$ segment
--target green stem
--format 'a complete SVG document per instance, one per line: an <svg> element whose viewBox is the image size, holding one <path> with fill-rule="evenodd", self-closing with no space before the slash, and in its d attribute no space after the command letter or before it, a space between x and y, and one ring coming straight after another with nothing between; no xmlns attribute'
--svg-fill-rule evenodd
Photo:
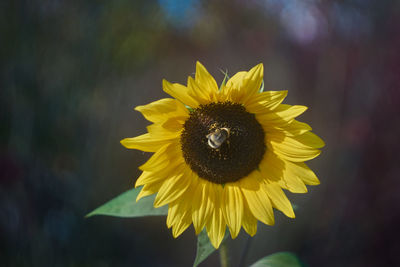
<svg viewBox="0 0 400 267"><path fill-rule="evenodd" d="M227 242L223 242L219 250L220 255L220 259L221 267L228 267L230 266L229 255L229 250L227 244Z"/></svg>
<svg viewBox="0 0 400 267"><path fill-rule="evenodd" d="M249 251L250 245L252 239L251 236L247 236L247 239L243 250L241 256L238 267L244 267L245 265L245 263L248 251Z"/></svg>

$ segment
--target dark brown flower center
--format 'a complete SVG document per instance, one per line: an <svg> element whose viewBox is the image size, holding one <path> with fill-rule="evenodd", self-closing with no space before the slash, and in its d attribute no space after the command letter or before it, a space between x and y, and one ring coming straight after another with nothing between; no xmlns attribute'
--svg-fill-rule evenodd
<svg viewBox="0 0 400 267"><path fill-rule="evenodd" d="M254 114L247 112L243 105L230 102L219 102L205 105L201 105L197 108L192 110L189 117L184 125L184 129L181 135L181 146L185 160L192 170L197 173L200 177L214 183L223 184L230 182L234 182L246 176L256 169L263 158L266 148L264 140L265 135L262 127L256 119Z"/></svg>

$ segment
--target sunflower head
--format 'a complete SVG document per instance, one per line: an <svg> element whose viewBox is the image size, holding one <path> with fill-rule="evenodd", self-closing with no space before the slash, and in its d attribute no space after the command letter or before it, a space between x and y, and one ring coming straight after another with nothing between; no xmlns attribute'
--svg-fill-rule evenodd
<svg viewBox="0 0 400 267"><path fill-rule="evenodd" d="M207 180L212 183L223 184L237 181L246 176L256 169L261 161L265 152L264 132L261 125L257 121L254 114L247 112L244 106L240 104L227 101L202 105L192 111L183 126L183 130L181 134L181 148L185 161L190 168L202 178Z"/></svg>
<svg viewBox="0 0 400 267"><path fill-rule="evenodd" d="M218 248L228 225L232 238L236 237L242 227L251 237L257 232L257 220L269 225L274 225L273 208L280 210L289 217L294 218L292 206L282 189L295 193L307 193L306 185L319 185L319 180L304 162L317 157L325 143L312 132L310 126L294 119L308 109L304 106L281 104L288 91L259 91L263 81L263 65L259 64L247 72L238 72L219 88L216 82L201 63L197 62L195 78L189 77L187 86L163 80L163 90L173 97L159 100L143 106L135 107L146 119L154 123L147 127L148 133L132 138L125 138L121 142L125 147L154 153L150 159L140 167L143 172L136 182L136 187L143 186L137 200L148 195L157 194L154 203L155 208L168 204L167 226L172 229L173 236L177 237L193 223L197 235L205 227L213 247Z"/></svg>

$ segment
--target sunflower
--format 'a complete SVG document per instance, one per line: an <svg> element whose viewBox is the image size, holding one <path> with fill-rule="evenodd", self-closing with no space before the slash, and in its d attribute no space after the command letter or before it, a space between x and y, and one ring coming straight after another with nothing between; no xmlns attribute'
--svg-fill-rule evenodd
<svg viewBox="0 0 400 267"><path fill-rule="evenodd" d="M173 237L177 237L192 224L197 235L205 228L212 244L217 249L221 243L227 226L233 239L237 237L241 227L251 236L256 234L258 221L268 225L274 225L273 207L291 218L295 217L292 206L282 189L295 193L307 193L306 185L317 185L320 181L304 162L317 157L325 143L312 132L310 125L294 120L308 108L304 106L280 104L287 95L287 91L262 91L263 83L263 64L259 64L247 72L238 72L219 88L215 80L201 63L197 62L195 77L188 77L187 86L163 80L163 90L174 98L166 98L134 108L153 124L147 127L148 133L135 137L121 140L122 145L130 149L135 149L154 153L146 163L139 167L143 172L136 182L135 187L143 186L137 200L152 194L157 194L154 201L154 207L168 206L167 226L172 229Z"/></svg>

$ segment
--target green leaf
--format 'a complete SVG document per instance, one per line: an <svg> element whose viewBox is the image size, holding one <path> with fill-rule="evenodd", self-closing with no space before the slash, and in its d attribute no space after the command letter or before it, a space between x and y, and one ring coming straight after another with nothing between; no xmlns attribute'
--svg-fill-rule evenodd
<svg viewBox="0 0 400 267"><path fill-rule="evenodd" d="M206 259L216 250L212 244L210 242L205 228L198 236L196 257L193 266L195 267L197 266ZM226 229L225 235L221 243L221 244L226 241L226 240L229 235L229 231L227 230Z"/></svg>
<svg viewBox="0 0 400 267"><path fill-rule="evenodd" d="M227 71L223 71L221 68L220 71L224 74L224 78L219 88L219 91L221 91L224 86L225 86L227 81L229 78L228 73Z"/></svg>
<svg viewBox="0 0 400 267"><path fill-rule="evenodd" d="M263 92L264 90L264 81L263 79L262 84L260 88L259 93Z"/></svg>
<svg viewBox="0 0 400 267"><path fill-rule="evenodd" d="M139 188L133 189L126 192L109 201L103 205L86 215L86 217L90 217L96 215L103 215L121 217L139 217L148 216L167 215L168 207L164 206L159 208L154 208L153 205L155 195L148 196L143 198L136 202L136 198L142 188L140 186Z"/></svg>
<svg viewBox="0 0 400 267"><path fill-rule="evenodd" d="M301 267L302 265L298 258L292 253L288 252L278 252L265 257L259 260L250 266L251 267Z"/></svg>

